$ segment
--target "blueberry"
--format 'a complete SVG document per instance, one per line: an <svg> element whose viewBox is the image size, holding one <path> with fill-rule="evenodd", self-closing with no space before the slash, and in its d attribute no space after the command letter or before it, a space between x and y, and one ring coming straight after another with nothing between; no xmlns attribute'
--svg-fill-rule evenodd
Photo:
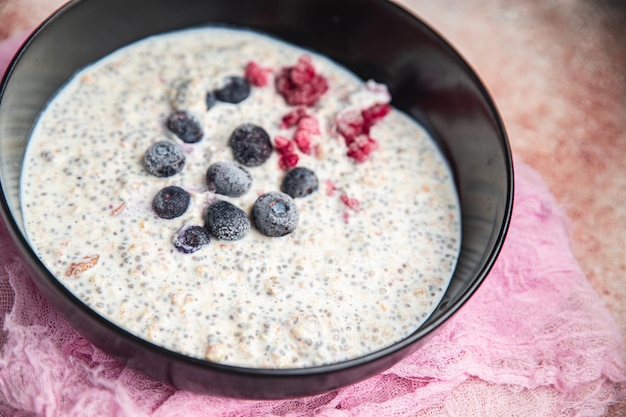
<svg viewBox="0 0 626 417"><path fill-rule="evenodd" d="M243 167L237 164L230 162L217 162L209 166L206 175L206 183L210 192L225 195L231 197L238 197L243 195L250 190L252 182L252 175Z"/></svg>
<svg viewBox="0 0 626 417"><path fill-rule="evenodd" d="M270 237L277 237L286 235L294 231L297 226L299 218L298 210L294 201L289 195L279 192L268 192L259 197L254 204L252 210L252 219L257 229L263 234Z"/></svg>
<svg viewBox="0 0 626 417"><path fill-rule="evenodd" d="M167 177L172 176L181 171L185 163L185 157L183 149L175 143L170 141L160 141L150 146L144 155L143 162L144 167L148 173L158 177Z"/></svg>
<svg viewBox="0 0 626 417"><path fill-rule="evenodd" d="M281 184L281 191L282 191L294 198L300 198L305 197L317 190L319 186L319 182L315 173L310 169L303 167L296 167L287 172Z"/></svg>
<svg viewBox="0 0 626 417"><path fill-rule="evenodd" d="M263 164L271 155L273 148L270 138L266 131L261 127L250 123L246 123L237 127L232 133L228 143L232 150L234 158L243 165L249 167L254 167Z"/></svg>
<svg viewBox="0 0 626 417"><path fill-rule="evenodd" d="M170 114L166 122L167 128L179 138L186 143L197 143L203 138L204 134L200 123L186 111L178 110L180 111L175 111Z"/></svg>
<svg viewBox="0 0 626 417"><path fill-rule="evenodd" d="M202 247L210 243L210 236L208 231L203 227L196 225L184 225L174 236L173 243L177 250L183 253L194 253Z"/></svg>
<svg viewBox="0 0 626 417"><path fill-rule="evenodd" d="M208 92L206 95L205 99L206 107L207 111L211 109L216 104L217 100L215 94L212 92Z"/></svg>
<svg viewBox="0 0 626 417"><path fill-rule="evenodd" d="M226 79L224 86L214 91L216 99L223 102L237 104L249 97L251 89L249 82L245 78L237 76L231 76Z"/></svg>
<svg viewBox="0 0 626 417"><path fill-rule="evenodd" d="M250 229L250 223L247 214L241 209L228 202L222 200L218 200L211 203L204 211L204 216L205 226L209 232L217 238L223 240L239 240L246 236Z"/></svg>
<svg viewBox="0 0 626 417"><path fill-rule="evenodd" d="M178 217L185 213L190 203L190 197L189 193L180 187L176 186L169 186L160 190L153 199L152 206L158 216L165 219L170 219Z"/></svg>

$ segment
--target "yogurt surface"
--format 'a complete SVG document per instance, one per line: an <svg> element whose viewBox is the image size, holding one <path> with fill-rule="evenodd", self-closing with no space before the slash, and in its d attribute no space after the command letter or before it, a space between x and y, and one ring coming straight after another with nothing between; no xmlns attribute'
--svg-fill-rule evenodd
<svg viewBox="0 0 626 417"><path fill-rule="evenodd" d="M96 312L132 333L155 344L186 355L232 365L259 368L297 368L333 363L358 357L390 345L415 331L435 309L447 287L457 261L460 242L460 209L451 173L441 153L423 128L395 108L369 132L379 145L367 160L359 163L346 156L346 145L335 127L338 115L390 100L383 86L361 80L338 65L321 56L264 35L236 29L201 28L154 36L122 49L77 73L46 107L34 129L25 155L20 196L29 240L44 264L70 291ZM294 128L281 126L282 117L294 110L274 89L273 77L281 68L295 64L302 55L310 56L316 71L327 79L328 90L315 105L304 109L319 122L320 134L313 136L315 152L299 154L299 165L315 171L321 187L308 197L295 199L299 212L298 227L284 237L266 237L253 228L242 241L213 240L194 254L180 253L172 244L173 235L184 225L203 225L203 209L215 198L226 200L249 213L259 194L279 190L285 171L279 167L279 154L275 151L262 166L247 168L253 177L252 189L241 197L226 197L209 192L204 180L208 166L217 161L235 161L227 142L234 129L245 122L262 126L272 138L293 136ZM269 85L252 88L250 96L239 104L218 103L207 111L205 93L220 87L228 76L242 76L250 59L268 69ZM176 141L185 151L186 163L181 173L161 179L146 172L141 161L149 145L162 140ZM182 216L172 219L159 218L150 206L157 191L172 184L190 192L191 204ZM197 143L184 143L169 132L164 123L174 107L185 107L201 124L205 137ZM173 100L172 88L184 81L190 87L182 101Z"/></svg>

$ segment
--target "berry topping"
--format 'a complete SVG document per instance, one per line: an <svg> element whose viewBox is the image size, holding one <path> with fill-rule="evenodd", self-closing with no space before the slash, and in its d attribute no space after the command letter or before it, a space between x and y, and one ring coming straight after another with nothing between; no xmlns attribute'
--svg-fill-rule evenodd
<svg viewBox="0 0 626 417"><path fill-rule="evenodd" d="M180 111L175 111L170 114L166 122L167 128L179 138L186 143L195 143L199 141L203 138L203 132L199 122L186 111L178 110Z"/></svg>
<svg viewBox="0 0 626 417"><path fill-rule="evenodd" d="M160 190L153 199L152 206L156 214L160 217L166 219L172 219L180 216L185 213L190 203L190 194L182 188L177 186L169 186Z"/></svg>
<svg viewBox="0 0 626 417"><path fill-rule="evenodd" d="M269 81L269 75L272 70L268 68L261 67L257 62L251 61L246 65L245 72L245 78L249 81L252 86L262 87L268 85Z"/></svg>
<svg viewBox="0 0 626 417"><path fill-rule="evenodd" d="M343 137L348 148L347 156L358 162L363 162L369 159L372 152L378 148L378 144L375 139L371 138L369 135L371 127L387 115L392 108L386 103L380 103L359 111L352 109L341 112L336 118L337 130Z"/></svg>
<svg viewBox="0 0 626 417"><path fill-rule="evenodd" d="M266 131L262 127L249 123L241 125L234 130L229 139L229 145L232 149L234 158L243 165L249 167L254 167L263 164L270 156L273 149L271 141Z"/></svg>
<svg viewBox="0 0 626 417"><path fill-rule="evenodd" d="M276 149L280 156L278 163L280 168L285 171L296 166L299 161L299 157L296 151L297 146L295 141L286 138L282 136L276 136L274 140Z"/></svg>
<svg viewBox="0 0 626 417"><path fill-rule="evenodd" d="M305 108L301 107L297 107L282 117L280 127L284 129L290 128L294 126L305 116L306 116L306 112Z"/></svg>
<svg viewBox="0 0 626 417"><path fill-rule="evenodd" d="M263 234L270 237L277 237L286 235L294 231L297 226L299 218L298 210L293 199L289 195L279 192L269 192L259 197L254 204L252 210L252 219L257 229Z"/></svg>
<svg viewBox="0 0 626 417"><path fill-rule="evenodd" d="M217 102L217 99L214 93L210 91L206 93L205 99L206 109L207 111L214 107Z"/></svg>
<svg viewBox="0 0 626 417"><path fill-rule="evenodd" d="M152 175L159 177L167 177L172 176L181 171L185 163L185 157L183 149L175 143L170 141L160 141L150 146L146 152L143 159L143 164L146 171Z"/></svg>
<svg viewBox="0 0 626 417"><path fill-rule="evenodd" d="M245 78L237 76L233 76L227 78L224 86L214 91L216 99L222 102L237 104L249 97L251 88L249 82Z"/></svg>
<svg viewBox="0 0 626 417"><path fill-rule="evenodd" d="M296 167L287 172L281 184L281 191L289 195L294 198L300 198L305 197L316 191L319 186L319 182L315 173L310 169L303 167Z"/></svg>
<svg viewBox="0 0 626 417"><path fill-rule="evenodd" d="M303 56L298 61L295 66L283 68L278 75L275 83L278 93L282 95L286 102L291 105L300 105L311 106L315 104L319 99L328 89L328 84L326 79L321 75L316 73L309 56Z"/></svg>
<svg viewBox="0 0 626 417"><path fill-rule="evenodd" d="M216 200L207 207L204 212L204 216L205 226L209 232L217 238L223 240L239 240L246 236L250 229L250 222L245 212L239 208L228 202L221 200Z"/></svg>
<svg viewBox="0 0 626 417"><path fill-rule="evenodd" d="M177 250L183 253L193 253L197 251L202 247L210 243L210 236L208 231L203 227L196 225L185 225L179 230L175 234L172 241Z"/></svg>
<svg viewBox="0 0 626 417"><path fill-rule="evenodd" d="M210 192L220 194L231 197L239 197L249 191L252 183L252 175L243 167L237 164L230 162L217 162L209 166L206 175L206 183Z"/></svg>

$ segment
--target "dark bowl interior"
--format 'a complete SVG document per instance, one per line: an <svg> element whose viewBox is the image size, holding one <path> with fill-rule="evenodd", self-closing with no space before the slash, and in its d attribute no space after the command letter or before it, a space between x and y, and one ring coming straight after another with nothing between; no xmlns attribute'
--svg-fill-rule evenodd
<svg viewBox="0 0 626 417"><path fill-rule="evenodd" d="M449 44L425 24L399 7L382 0L295 0L219 1L193 0L85 0L72 2L44 23L29 40L12 64L3 81L0 106L0 179L3 193L2 213L35 283L48 299L81 334L125 364L169 384L194 391L245 398L279 398L309 395L330 390L353 383L384 370L416 350L427 341L432 332L461 307L482 282L497 257L506 233L512 208L513 182L512 159L504 128L491 98L473 71ZM56 90L79 69L124 45L153 34L207 24L233 25L258 30L320 53L346 66L364 79L373 79L388 85L395 105L423 124L436 139L453 169L462 207L463 236L460 257L452 282L437 310L422 327L401 342L361 358L332 365L301 369L272 370L250 369L219 365L186 357L145 342L104 320L71 295L42 265L25 240L18 196L19 177L24 149L36 117Z"/></svg>

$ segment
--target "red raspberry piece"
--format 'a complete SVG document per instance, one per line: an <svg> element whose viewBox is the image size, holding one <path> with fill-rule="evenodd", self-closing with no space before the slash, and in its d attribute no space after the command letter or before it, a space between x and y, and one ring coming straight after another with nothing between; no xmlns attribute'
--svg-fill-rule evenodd
<svg viewBox="0 0 626 417"><path fill-rule="evenodd" d="M288 153L290 154L282 154L279 160L279 167L285 171L298 165L299 157L297 154L293 153Z"/></svg>
<svg viewBox="0 0 626 417"><path fill-rule="evenodd" d="M271 68L264 68L254 61L250 61L246 66L245 71L245 78L253 85L258 87L262 87L268 85L269 81L269 75L271 72Z"/></svg>
<svg viewBox="0 0 626 417"><path fill-rule="evenodd" d="M291 105L300 105L311 106L315 104L319 99L328 89L328 84L326 79L321 75L316 73L309 56L303 56L298 61L294 67L286 67L281 70L276 79L275 83L278 93L282 95L286 102Z"/></svg>
<svg viewBox="0 0 626 417"><path fill-rule="evenodd" d="M284 129L290 128L294 126L299 123L302 118L306 116L306 112L305 108L301 107L297 107L297 108L288 113L282 117L280 127Z"/></svg>
<svg viewBox="0 0 626 417"><path fill-rule="evenodd" d="M337 130L343 137L348 148L347 156L358 162L363 162L367 160L373 151L379 147L377 141L369 136L370 128L375 124L386 116L391 111L391 106L386 103L379 103L361 111L351 110L345 111L339 114L336 119Z"/></svg>
<svg viewBox="0 0 626 417"><path fill-rule="evenodd" d="M351 158L360 163L361 163L367 160L373 151L374 151L378 148L378 144L376 140L366 135L360 135L352 142L348 146L347 156Z"/></svg>
<svg viewBox="0 0 626 417"><path fill-rule="evenodd" d="M331 180L327 180L326 183L326 194L329 196L333 196L336 190L336 186L335 185Z"/></svg>
<svg viewBox="0 0 626 417"><path fill-rule="evenodd" d="M300 151L306 154L310 154L312 146L311 139L311 132L304 130L298 129L294 135L294 140L298 147Z"/></svg>
<svg viewBox="0 0 626 417"><path fill-rule="evenodd" d="M360 203L358 199L349 197L347 194L341 194L340 198L344 205L356 212L360 211Z"/></svg>
<svg viewBox="0 0 626 417"><path fill-rule="evenodd" d="M337 128L338 132L343 136L348 146L355 138L363 133L364 120L362 114L355 110L350 110L339 114L336 120Z"/></svg>
<svg viewBox="0 0 626 417"><path fill-rule="evenodd" d="M303 130L315 135L320 135L320 130L318 120L314 116L308 115L304 115L298 122L297 130Z"/></svg>
<svg viewBox="0 0 626 417"><path fill-rule="evenodd" d="M315 78L316 74L315 70L312 64L310 56L304 56L300 57L295 66L291 69L290 74L290 78L293 83L297 85L301 85L309 83Z"/></svg>
<svg viewBox="0 0 626 417"><path fill-rule="evenodd" d="M274 140L274 144L276 149L280 154L287 153L293 153L292 150L295 151L295 145L292 140L289 139L283 136L276 136Z"/></svg>
<svg viewBox="0 0 626 417"><path fill-rule="evenodd" d="M390 105L386 103L378 103L368 108L364 109L361 113L364 120L364 125L368 126L367 130L369 133L369 128L385 117L389 113L391 109Z"/></svg>

